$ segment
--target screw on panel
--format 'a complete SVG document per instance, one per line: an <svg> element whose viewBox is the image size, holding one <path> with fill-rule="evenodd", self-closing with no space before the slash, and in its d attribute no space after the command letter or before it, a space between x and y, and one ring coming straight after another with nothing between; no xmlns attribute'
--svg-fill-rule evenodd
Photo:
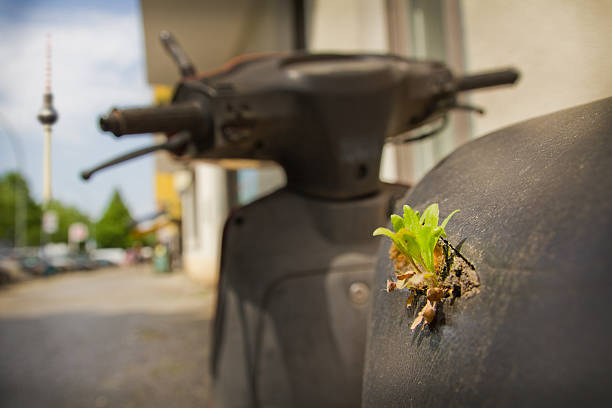
<svg viewBox="0 0 612 408"><path fill-rule="evenodd" d="M368 285L363 282L353 282L349 288L349 296L352 303L356 305L363 305L367 303L369 299L370 295L370 289Z"/></svg>

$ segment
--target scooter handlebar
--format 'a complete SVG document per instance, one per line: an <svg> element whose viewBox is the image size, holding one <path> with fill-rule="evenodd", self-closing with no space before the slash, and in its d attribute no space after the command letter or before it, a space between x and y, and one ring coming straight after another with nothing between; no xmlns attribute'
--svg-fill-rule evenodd
<svg viewBox="0 0 612 408"><path fill-rule="evenodd" d="M519 71L513 68L508 68L506 69L498 70L460 77L455 80L455 91L458 92L502 85L507 85L514 84L519 79L520 75Z"/></svg>
<svg viewBox="0 0 612 408"><path fill-rule="evenodd" d="M111 132L118 137L130 134L138 134L158 132L167 133L174 133L183 130L194 129L201 125L206 120L207 115L202 106L196 102L182 103L162 106L143 108L121 109L113 108L109 114L100 117L99 123L101 130Z"/></svg>

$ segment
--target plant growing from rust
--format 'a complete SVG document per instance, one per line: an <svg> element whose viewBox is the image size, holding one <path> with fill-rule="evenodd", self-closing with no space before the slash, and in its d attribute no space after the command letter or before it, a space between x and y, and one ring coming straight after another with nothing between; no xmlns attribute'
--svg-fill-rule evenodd
<svg viewBox="0 0 612 408"><path fill-rule="evenodd" d="M407 205L404 205L404 217L395 214L391 215L391 220L394 231L381 227L377 228L373 234L374 236L381 235L385 235L392 239L395 246L407 259L416 271L422 273L427 272L433 274L435 273L434 259L434 251L440 237L446 237L445 227L453 215L460 210L454 210L438 227L439 215L439 209L438 204L434 203L427 207L423 214L419 218L419 212L414 210Z"/></svg>
<svg viewBox="0 0 612 408"><path fill-rule="evenodd" d="M433 321L436 305L452 290L444 281L441 265L445 258L444 252L440 244L440 237L446 238L445 227L453 215L460 210L455 210L438 225L439 217L439 205L435 203L427 207L422 215L407 205L403 206L404 213L403 217L393 214L391 220L393 231L383 227L379 227L374 231L373 236L384 235L390 238L393 242L390 252L390 257L395 260L396 280L387 280L387 291L399 289L408 289L410 293L406 307L410 307L416 294L426 294L427 302L413 323L411 329L415 328L423 321L429 324Z"/></svg>

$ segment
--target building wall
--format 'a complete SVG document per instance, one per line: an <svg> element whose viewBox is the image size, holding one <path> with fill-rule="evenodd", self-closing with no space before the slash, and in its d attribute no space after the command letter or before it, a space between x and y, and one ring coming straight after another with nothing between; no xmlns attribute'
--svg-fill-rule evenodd
<svg viewBox="0 0 612 408"><path fill-rule="evenodd" d="M174 160L170 153L163 151L159 151L155 153L155 193L157 210L166 209L170 218L174 220L181 220L181 202L180 197L177 191L174 187L174 174L178 171L185 170L185 164ZM162 105L170 103L173 93L173 88L165 85L154 85L154 105ZM163 143L166 139L164 134L155 134L154 139L155 143Z"/></svg>
<svg viewBox="0 0 612 408"><path fill-rule="evenodd" d="M519 84L512 89L494 90L477 93L470 97L472 103L485 107L487 115L472 118L473 135L478 136L518 121L606 97L612 96L612 0L546 0L510 2L502 0L461 1L466 67L469 72L511 65L516 67L523 73Z"/></svg>
<svg viewBox="0 0 612 408"><path fill-rule="evenodd" d="M227 194L228 172L223 168L217 165L201 161L193 161L192 166L192 176L187 185L182 187L181 193L183 213L183 268L189 276L206 286L214 286L218 279L218 272L220 264L221 244L221 237L223 229L231 204Z"/></svg>
<svg viewBox="0 0 612 408"><path fill-rule="evenodd" d="M159 39L159 32L164 29L173 33L200 73L217 68L235 56L247 53L280 51L291 49L293 43L292 28L292 2L283 0L141 0L145 39L145 46L147 61L147 74L149 83L173 85L179 78L178 69L161 45Z"/></svg>
<svg viewBox="0 0 612 408"><path fill-rule="evenodd" d="M307 2L307 41L308 49L314 51L374 52L387 52L388 50L385 14L385 0L312 0Z"/></svg>

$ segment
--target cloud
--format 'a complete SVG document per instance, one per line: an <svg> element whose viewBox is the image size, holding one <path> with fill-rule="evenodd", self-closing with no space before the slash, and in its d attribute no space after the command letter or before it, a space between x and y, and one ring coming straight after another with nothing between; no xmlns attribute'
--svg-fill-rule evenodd
<svg viewBox="0 0 612 408"><path fill-rule="evenodd" d="M53 193L55 198L77 205L92 215L99 216L114 187L120 188L134 215L143 215L154 211L152 187L153 173L152 158L144 159L97 177L88 185L78 181L77 174L81 170L117 154L148 143L148 137L118 142L97 129L97 117L113 106L146 105L152 101L152 92L146 81L143 33L137 3L131 13L111 8L89 8L71 3L63 7L60 1L50 7L45 3L16 12L4 13L0 4L0 58L3 62L0 84L0 112L10 123L26 154L26 174L32 185L35 195L40 197L41 188L42 129L35 117L43 104L46 33L52 36L52 73L54 104L59 114L59 120L53 128ZM7 157L6 141L0 141L0 171L5 171L13 165Z"/></svg>
<svg viewBox="0 0 612 408"><path fill-rule="evenodd" d="M0 78L0 108L20 132L29 137L40 134L40 126L34 119L41 105L44 82L45 50L45 37L48 32L52 35L53 51L53 68L52 77L56 108L60 114L55 133L61 139L76 143L83 143L83 131L88 128L94 133L97 115L117 102L124 104L142 104L151 101L151 92L145 81L143 41L140 25L134 15L117 15L102 11L86 10L65 13L63 19L55 18L56 11L48 12L38 9L21 22L0 21L4 40L0 44L0 56L3 62L3 74Z"/></svg>

